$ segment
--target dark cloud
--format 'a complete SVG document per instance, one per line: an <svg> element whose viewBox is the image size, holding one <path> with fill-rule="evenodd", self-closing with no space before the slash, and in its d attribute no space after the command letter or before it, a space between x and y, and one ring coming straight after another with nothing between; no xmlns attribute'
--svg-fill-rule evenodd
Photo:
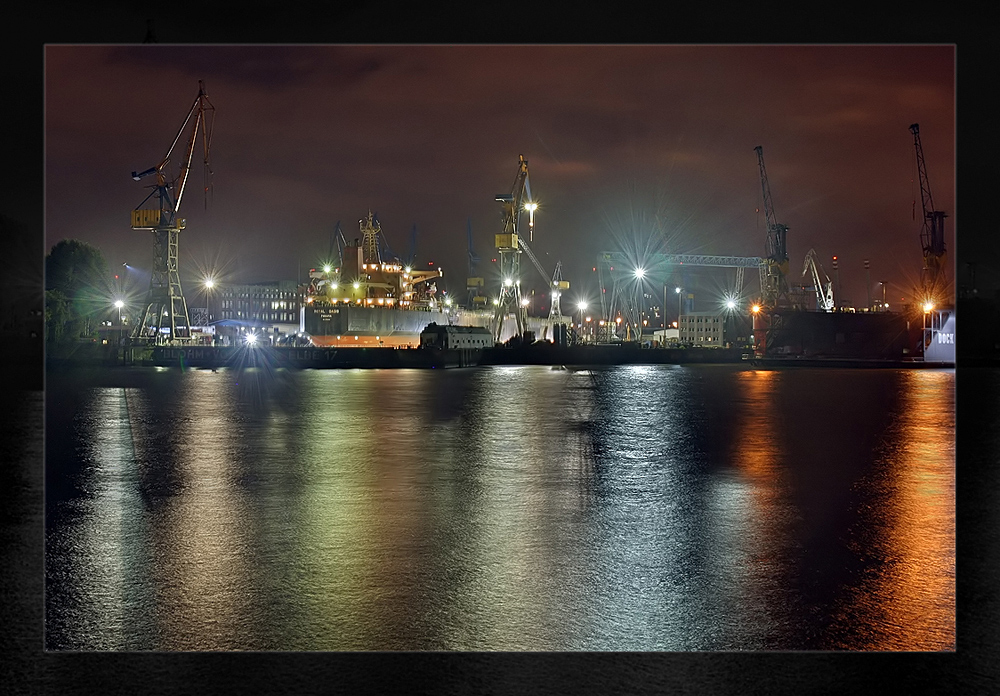
<svg viewBox="0 0 1000 696"><path fill-rule="evenodd" d="M217 79L235 87L288 90L308 84L319 76L330 79L329 87L333 89L342 88L362 80L383 68L384 59L343 48L331 47L263 46L195 46L150 44L139 47L112 47L107 53L104 60L106 67L128 62L152 77L168 70L189 78L207 80L210 84Z"/></svg>
<svg viewBox="0 0 1000 696"><path fill-rule="evenodd" d="M301 259L323 250L338 219L349 237L368 208L378 211L391 247L407 248L413 223L420 229L419 253L460 271L451 277L460 285L466 263L466 224L471 219L479 256L487 257L500 213L493 194L509 190L520 153L528 157L532 191L539 200L535 246L548 266L562 259L566 277L585 285L596 253L636 225L625 220L656 220L675 252L755 255L764 252L756 146L763 146L776 214L790 227L789 252L795 267L812 247L823 257L840 254L845 293L862 296L861 258L870 258L903 286L920 272L919 226L910 218L916 168L909 123L919 122L937 207L949 211L949 230L959 221L954 206L954 64L952 47L914 46L358 46L214 46L50 47L47 52L48 240L51 245L73 228L115 256L148 257L150 240L120 225L146 192L127 175L161 158L204 78L215 110L213 202L205 211L199 170L186 200L185 249L238 244L244 273L294 277Z"/></svg>

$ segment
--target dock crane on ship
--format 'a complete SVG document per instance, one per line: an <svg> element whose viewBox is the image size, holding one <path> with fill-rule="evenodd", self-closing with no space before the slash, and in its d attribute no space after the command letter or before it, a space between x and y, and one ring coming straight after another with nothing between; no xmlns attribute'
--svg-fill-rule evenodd
<svg viewBox="0 0 1000 696"><path fill-rule="evenodd" d="M214 122L214 108L206 94L203 81L199 81L199 91L186 116L182 125L162 160L155 166L141 172L132 171L132 179L139 181L148 176L155 175L155 182L149 195L131 213L131 228L137 230L152 230L154 237L154 257L149 291L145 310L134 330L133 338L158 342L190 340L191 336L188 312L178 273L178 255L179 233L185 226L185 220L178 216L182 199L189 176L197 137L202 134L204 157L206 205L210 188L207 182L212 172L209 162L210 147ZM190 125L190 131L178 175L172 179L168 178L167 168L175 149ZM142 208L154 195L158 201L155 208Z"/></svg>
<svg viewBox="0 0 1000 696"><path fill-rule="evenodd" d="M833 285L832 282L823 270L816 253L814 249L810 249L805 258L805 262L802 274L804 276L811 271L811 275L813 280L817 301L817 305L819 309L825 312L832 312L835 306L834 301ZM821 282L821 273L823 279Z"/></svg>
<svg viewBox="0 0 1000 696"><path fill-rule="evenodd" d="M936 210L934 206L919 133L919 124L913 123L909 128L914 138L922 205L923 219L920 237L923 255L923 266L921 274L921 283L924 303L942 299L945 281L945 262L946 254L944 236L944 220L947 216L945 212Z"/></svg>
<svg viewBox="0 0 1000 696"><path fill-rule="evenodd" d="M500 342L505 319L509 314L514 313L518 334L523 336L527 326L527 314L521 298L519 257L521 253L518 235L518 223L525 191L528 186L528 161L520 154L518 168L509 194L497 194L494 199L501 204L502 210L501 218L503 223L502 232L495 235L495 244L499 255L501 286L495 310L493 325L494 341Z"/></svg>

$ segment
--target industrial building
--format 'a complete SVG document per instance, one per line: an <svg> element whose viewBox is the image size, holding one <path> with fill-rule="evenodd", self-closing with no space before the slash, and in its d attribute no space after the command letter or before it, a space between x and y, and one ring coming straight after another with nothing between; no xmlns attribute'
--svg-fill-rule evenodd
<svg viewBox="0 0 1000 696"><path fill-rule="evenodd" d="M478 326L439 325L431 322L420 334L420 344L422 348L439 348L447 350L458 349L483 349L494 345L493 336L489 328Z"/></svg>
<svg viewBox="0 0 1000 696"><path fill-rule="evenodd" d="M691 312L680 316L678 338L681 343L702 346L711 346L722 347L732 338L726 335L726 323L724 315L713 312Z"/></svg>

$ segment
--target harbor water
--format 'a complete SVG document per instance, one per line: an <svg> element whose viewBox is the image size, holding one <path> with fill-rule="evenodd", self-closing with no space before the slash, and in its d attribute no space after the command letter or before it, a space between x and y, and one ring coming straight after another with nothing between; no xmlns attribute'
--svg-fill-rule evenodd
<svg viewBox="0 0 1000 696"><path fill-rule="evenodd" d="M631 365L596 369L512 366L433 370L206 370L121 367L47 374L45 404L45 648L60 651L955 651L955 370L760 368L741 365Z"/></svg>

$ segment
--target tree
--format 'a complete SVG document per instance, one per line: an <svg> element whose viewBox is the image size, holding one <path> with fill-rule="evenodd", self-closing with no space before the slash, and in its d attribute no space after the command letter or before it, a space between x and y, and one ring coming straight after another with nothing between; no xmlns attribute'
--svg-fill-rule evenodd
<svg viewBox="0 0 1000 696"><path fill-rule="evenodd" d="M108 312L112 290L107 263L99 249L84 242L73 240L63 240L54 246L46 258L45 271L46 307L45 311L49 341L74 340L81 336L89 336L97 325L96 318Z"/></svg>

